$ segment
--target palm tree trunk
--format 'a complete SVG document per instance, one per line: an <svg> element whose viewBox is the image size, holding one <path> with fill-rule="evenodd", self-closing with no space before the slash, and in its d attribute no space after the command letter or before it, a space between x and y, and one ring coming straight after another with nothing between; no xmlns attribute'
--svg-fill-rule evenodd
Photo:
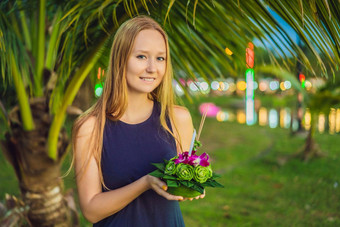
<svg viewBox="0 0 340 227"><path fill-rule="evenodd" d="M312 158L322 156L321 150L315 140L316 121L316 115L313 111L311 114L311 125L309 130L308 135L306 139L305 146L303 151L302 158L305 161L307 161Z"/></svg>
<svg viewBox="0 0 340 227"><path fill-rule="evenodd" d="M315 146L315 142L313 136L314 132L313 134L313 124L312 122L311 127L308 132L308 135L306 139L305 146L303 152L303 158L305 161L310 159L313 155L314 148Z"/></svg>
<svg viewBox="0 0 340 227"><path fill-rule="evenodd" d="M12 133L6 135L6 141L3 142L5 155L14 168L18 179L23 201L29 207L28 218L33 226L71 226L69 209L63 195L63 183L60 178L61 156L65 153L68 140L65 130L60 134L58 147L59 155L58 161L54 161L47 156L47 140L49 127L51 122L51 118L49 114L48 104L45 98L31 100L30 103L36 128L31 131L24 131L21 125L20 116L18 107L16 107L10 112L9 117L11 125Z"/></svg>

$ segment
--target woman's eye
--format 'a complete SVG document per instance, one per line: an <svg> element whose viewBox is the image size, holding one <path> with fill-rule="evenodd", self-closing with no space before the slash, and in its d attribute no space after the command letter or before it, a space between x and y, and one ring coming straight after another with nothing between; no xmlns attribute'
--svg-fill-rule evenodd
<svg viewBox="0 0 340 227"><path fill-rule="evenodd" d="M140 59L146 59L146 56L142 55L138 55L137 58Z"/></svg>
<svg viewBox="0 0 340 227"><path fill-rule="evenodd" d="M158 57L157 60L162 61L166 60L165 59L164 57Z"/></svg>

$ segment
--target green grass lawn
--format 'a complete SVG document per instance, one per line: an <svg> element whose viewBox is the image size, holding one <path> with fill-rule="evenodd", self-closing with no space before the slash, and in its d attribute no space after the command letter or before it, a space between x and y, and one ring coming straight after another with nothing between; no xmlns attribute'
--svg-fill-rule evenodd
<svg viewBox="0 0 340 227"><path fill-rule="evenodd" d="M317 140L322 150L327 156L318 159L314 159L306 163L298 159L290 159L283 165L281 161L288 155L294 153L302 148L304 141L303 137L291 137L288 130L280 129L270 129L266 127L241 125L234 123L222 123L209 118L202 133L202 140L203 146L200 150L210 154L214 171L223 175L219 182L224 183L225 189L206 188L206 199L182 203L181 205L187 226L340 226L340 188L339 163L340 147L339 135L317 135Z"/></svg>
<svg viewBox="0 0 340 227"><path fill-rule="evenodd" d="M203 129L201 140L203 144L198 153L207 152L210 156L213 169L222 176L219 180L226 188L206 188L206 198L199 200L181 202L181 207L184 217L187 226L311 226L340 226L340 145L340 135L317 134L316 139L325 156L321 158L313 159L306 163L296 158L288 160L284 163L286 157L300 150L304 143L304 138L299 136L291 136L288 129L241 125L233 122L218 122L214 119L207 119ZM0 153L0 201L4 198L5 193L18 195L19 193L15 176L11 167ZM75 188L73 178L70 174L65 180L66 188ZM196 112L192 112L196 128L199 123L200 119ZM90 226L87 222L82 219L82 226ZM68 161L66 161L64 166L66 170Z"/></svg>

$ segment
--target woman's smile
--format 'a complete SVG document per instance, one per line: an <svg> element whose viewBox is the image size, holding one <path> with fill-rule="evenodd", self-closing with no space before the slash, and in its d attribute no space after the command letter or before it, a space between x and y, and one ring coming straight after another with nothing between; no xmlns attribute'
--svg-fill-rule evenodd
<svg viewBox="0 0 340 227"><path fill-rule="evenodd" d="M155 81L156 79L157 78L149 77L141 77L139 78L143 80L143 81L151 83Z"/></svg>

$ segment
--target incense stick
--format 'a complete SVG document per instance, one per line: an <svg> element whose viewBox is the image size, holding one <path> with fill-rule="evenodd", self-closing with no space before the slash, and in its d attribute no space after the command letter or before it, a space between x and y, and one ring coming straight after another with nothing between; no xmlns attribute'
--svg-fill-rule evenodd
<svg viewBox="0 0 340 227"><path fill-rule="evenodd" d="M205 120L209 107L209 104L208 104L204 113L202 116L198 132L197 137L197 141L199 141L200 135L202 131L202 130Z"/></svg>

